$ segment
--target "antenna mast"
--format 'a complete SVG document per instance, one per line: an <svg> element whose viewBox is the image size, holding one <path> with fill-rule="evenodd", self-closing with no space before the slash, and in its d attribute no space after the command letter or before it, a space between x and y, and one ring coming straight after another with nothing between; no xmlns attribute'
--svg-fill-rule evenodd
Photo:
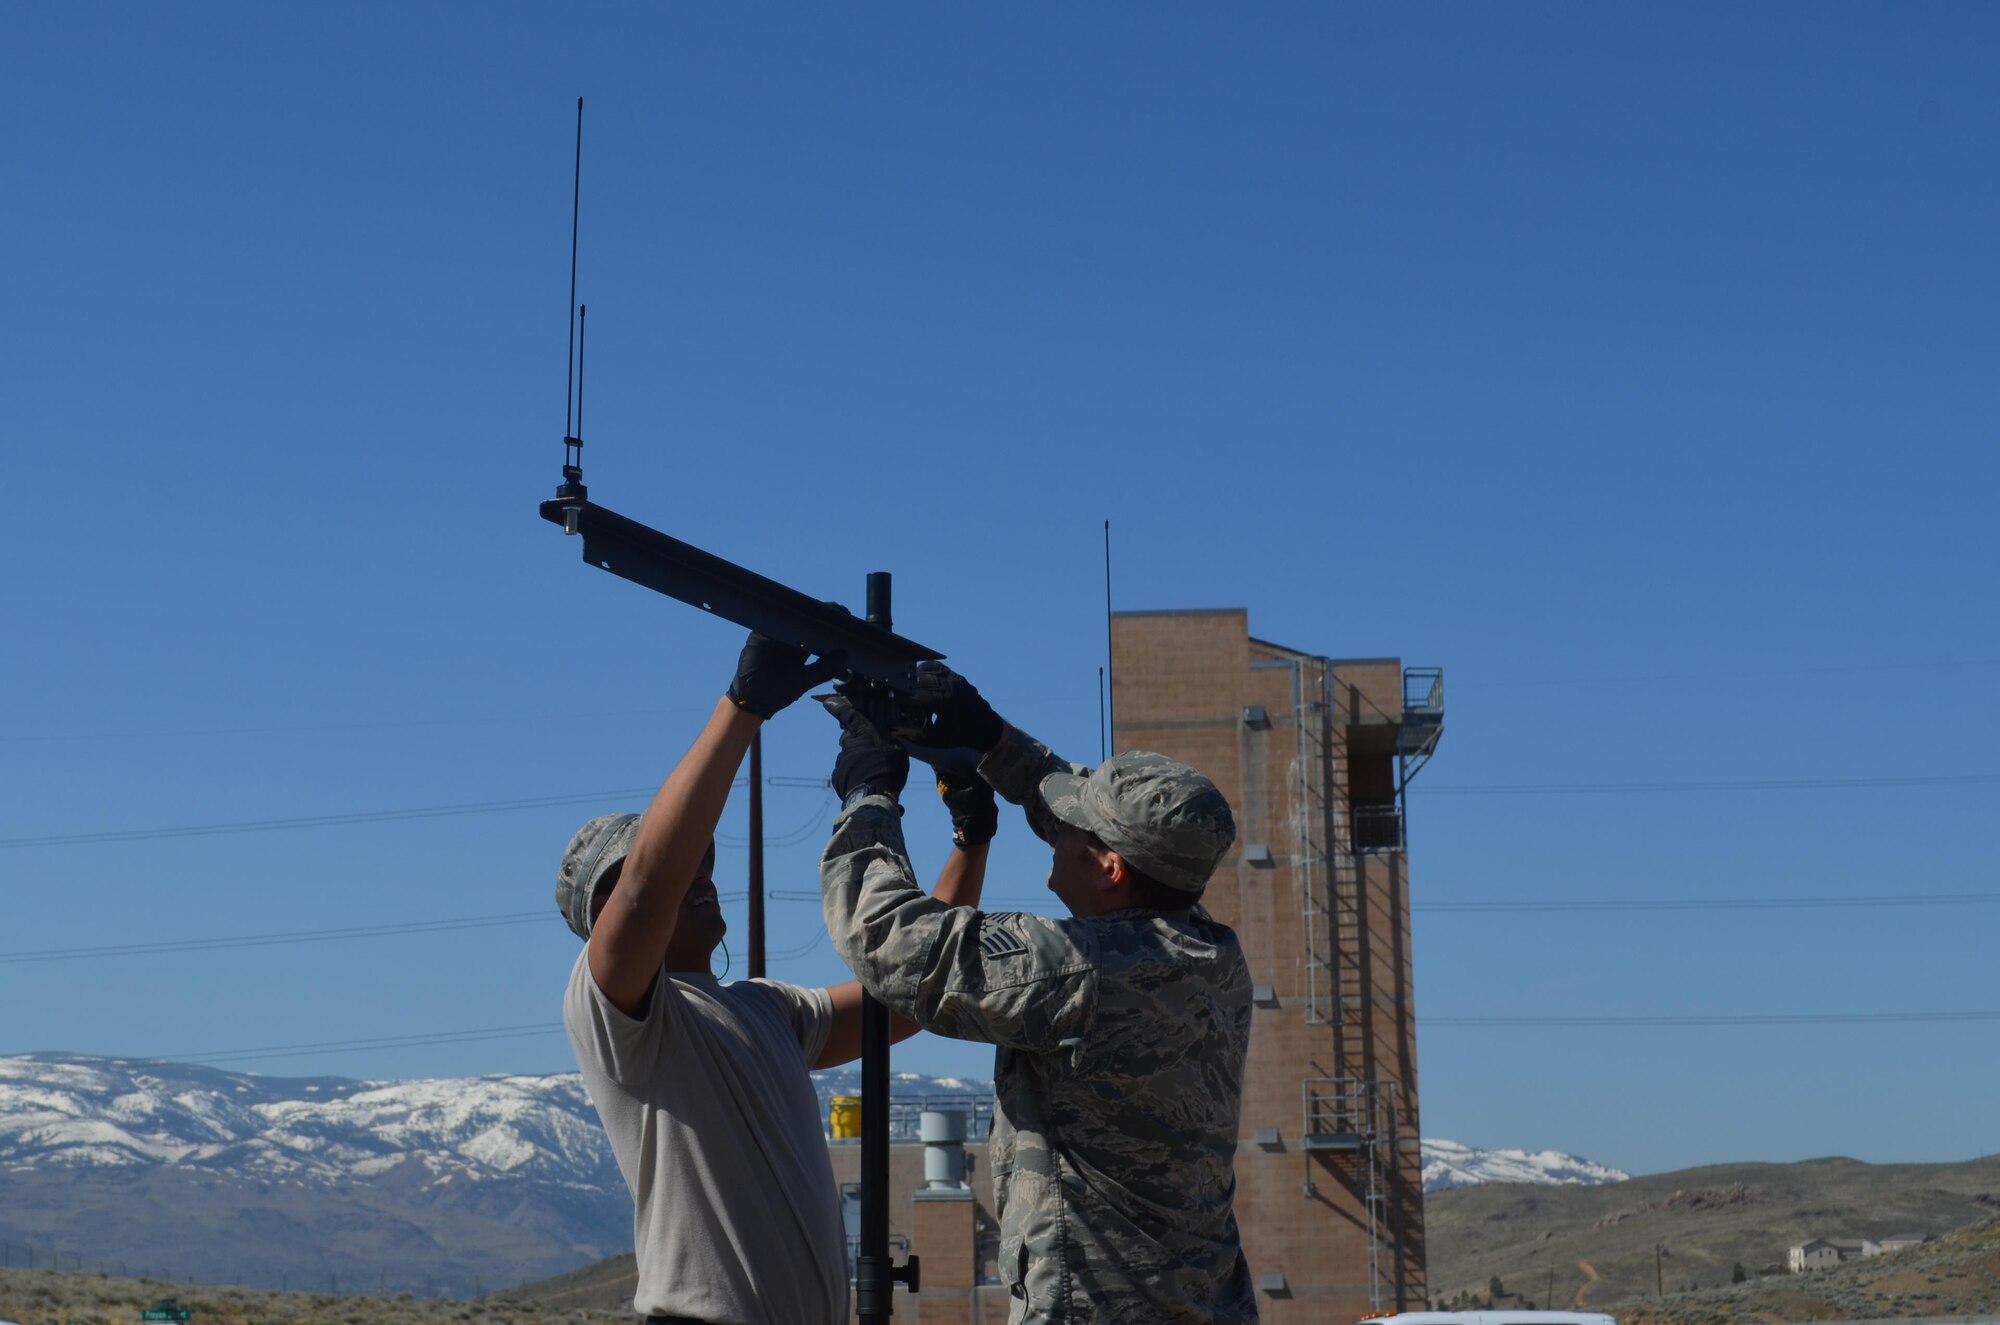
<svg viewBox="0 0 2000 1325"><path fill-rule="evenodd" d="M1115 674L1113 670L1113 657L1115 649L1111 588L1111 522L1106 518L1104 526L1105 602L1107 650L1107 660L1101 685L1108 694L1103 701L1105 710L1103 721L1107 743L1116 745L1115 722Z"/></svg>
<svg viewBox="0 0 2000 1325"><path fill-rule="evenodd" d="M579 502L587 497L587 488L582 481L581 458L581 400L582 376L580 327L582 312L577 300L578 243L580 215L580 186L583 98L577 99L577 118L572 227L572 255L569 312L569 348L566 358L568 377L566 385L563 480L555 494L560 501ZM566 534L577 534L579 514L577 506L569 505L563 511L563 527Z"/></svg>

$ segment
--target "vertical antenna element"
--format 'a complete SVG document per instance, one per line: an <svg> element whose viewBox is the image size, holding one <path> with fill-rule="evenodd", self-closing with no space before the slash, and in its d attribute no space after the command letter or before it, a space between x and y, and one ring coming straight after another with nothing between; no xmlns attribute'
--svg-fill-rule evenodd
<svg viewBox="0 0 2000 1325"><path fill-rule="evenodd" d="M577 99L576 147L573 186L572 253L569 311L569 349L565 359L568 378L566 385L563 480L556 492L558 498L580 501L588 495L582 480L581 461L581 330L582 312L577 300L578 247L580 214L580 186L583 97ZM564 529L567 534L577 533L578 510L572 506L565 510Z"/></svg>
<svg viewBox="0 0 2000 1325"><path fill-rule="evenodd" d="M1112 667L1112 654L1113 644L1111 596L1111 548L1110 521L1106 518L1104 526L1105 590L1107 644L1105 725L1109 744L1115 744L1115 673Z"/></svg>
<svg viewBox="0 0 2000 1325"><path fill-rule="evenodd" d="M573 189L572 246L571 280L568 308L570 339L567 362L571 376L566 383L566 410L564 435L566 442L573 440L571 409L574 387L577 293L578 249L580 214L580 176L583 98L578 97Z"/></svg>
<svg viewBox="0 0 2000 1325"><path fill-rule="evenodd" d="M1106 667L1100 666L1098 670L1098 681L1100 708L1100 762L1104 762L1108 757L1108 744L1106 720Z"/></svg>

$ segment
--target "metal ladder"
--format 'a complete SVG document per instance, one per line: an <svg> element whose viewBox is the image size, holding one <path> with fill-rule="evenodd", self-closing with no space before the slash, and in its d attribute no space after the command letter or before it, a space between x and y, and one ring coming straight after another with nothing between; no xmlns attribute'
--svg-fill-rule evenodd
<svg viewBox="0 0 2000 1325"><path fill-rule="evenodd" d="M1295 750L1291 773L1292 794L1291 817L1297 844L1295 869L1301 909L1302 973L1306 1024L1334 1024L1338 1015L1337 960L1334 953L1333 907L1329 886L1330 843L1326 834L1335 817L1330 811L1329 756L1330 725L1325 700L1327 666L1316 659L1321 674L1316 687L1302 675L1296 685L1294 710Z"/></svg>

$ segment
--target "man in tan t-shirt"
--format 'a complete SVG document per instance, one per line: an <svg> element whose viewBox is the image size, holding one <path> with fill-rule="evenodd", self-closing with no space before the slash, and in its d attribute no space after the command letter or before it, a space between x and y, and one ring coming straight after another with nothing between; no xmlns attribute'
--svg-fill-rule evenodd
<svg viewBox="0 0 2000 1325"><path fill-rule="evenodd" d="M764 979L722 984L708 972L726 927L713 882L713 832L751 738L765 721L833 673L801 650L752 634L727 694L644 813L595 818L571 839L558 876L557 907L587 945L570 975L564 1018L583 1078L635 1202L636 1308L654 1321L723 1325L846 1325L850 1268L840 1207L809 1070L836 1066L859 1057L861 988L857 982L820 990ZM976 905L998 809L977 778L962 786L939 785L953 813L956 846L934 894L953 905ZM914 1024L894 1018L894 1039L914 1034Z"/></svg>

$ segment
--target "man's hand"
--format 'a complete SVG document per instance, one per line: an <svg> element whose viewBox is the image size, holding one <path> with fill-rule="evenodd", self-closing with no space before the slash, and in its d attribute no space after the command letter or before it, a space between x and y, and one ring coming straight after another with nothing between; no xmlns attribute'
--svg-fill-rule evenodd
<svg viewBox="0 0 2000 1325"><path fill-rule="evenodd" d="M960 760L943 759L934 764L938 791L951 817L954 843L962 850L989 843L997 832L998 818L997 799L992 787L977 773L976 765Z"/></svg>
<svg viewBox="0 0 2000 1325"><path fill-rule="evenodd" d="M842 726L839 751L831 777L832 788L844 803L855 790L865 787L871 793L899 797L907 781L910 759L894 741L843 695L819 696L820 701Z"/></svg>
<svg viewBox="0 0 2000 1325"><path fill-rule="evenodd" d="M970 682L940 662L926 661L916 663L916 687L904 706L920 719L920 726L909 735L910 744L931 749L965 748L983 756L999 743L1004 729L1001 718Z"/></svg>
<svg viewBox="0 0 2000 1325"><path fill-rule="evenodd" d="M810 661L807 650L771 639L753 631L742 649L736 673L726 693L732 704L760 718L769 719L813 688L839 676L844 668L844 659L837 655Z"/></svg>

